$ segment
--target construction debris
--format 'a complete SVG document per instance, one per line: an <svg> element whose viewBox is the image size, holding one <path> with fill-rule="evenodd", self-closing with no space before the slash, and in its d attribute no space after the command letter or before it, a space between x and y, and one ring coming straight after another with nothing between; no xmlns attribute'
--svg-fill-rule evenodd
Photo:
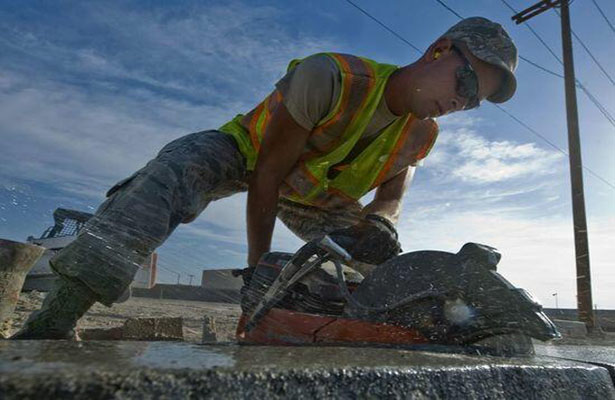
<svg viewBox="0 0 615 400"><path fill-rule="evenodd" d="M123 330L123 340L168 340L183 341L183 320L180 316L173 318L130 318L124 323Z"/></svg>
<svg viewBox="0 0 615 400"><path fill-rule="evenodd" d="M35 263L45 250L43 247L21 243L8 240L0 239L0 337L8 336L11 323L12 316L19 298L20 293L26 275L34 263Z"/></svg>
<svg viewBox="0 0 615 400"><path fill-rule="evenodd" d="M214 343L219 342L216 327L215 318L205 315L203 319L203 326L202 343L206 344L207 343Z"/></svg>
<svg viewBox="0 0 615 400"><path fill-rule="evenodd" d="M554 319L553 321L557 327L564 337L579 338L583 338L587 336L588 332L586 324L584 322L565 320L560 320Z"/></svg>
<svg viewBox="0 0 615 400"><path fill-rule="evenodd" d="M181 317L173 318L166 318L130 318L125 321L122 327L102 328L93 328L83 329L78 332L78 340L126 340L149 341L183 341L183 321Z"/></svg>

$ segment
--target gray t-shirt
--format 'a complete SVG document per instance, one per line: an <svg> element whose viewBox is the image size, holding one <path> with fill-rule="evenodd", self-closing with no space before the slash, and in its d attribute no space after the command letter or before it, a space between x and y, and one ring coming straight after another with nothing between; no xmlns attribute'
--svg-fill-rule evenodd
<svg viewBox="0 0 615 400"><path fill-rule="evenodd" d="M284 104L295 121L304 128L310 131L325 117L330 113L335 106L340 94L341 86L341 76L338 66L330 57L323 54L317 54L306 58L299 65L284 76L276 85L277 89L281 92ZM390 111L383 96L373 116L364 133L362 138L370 138L399 118Z"/></svg>
<svg viewBox="0 0 615 400"><path fill-rule="evenodd" d="M341 75L337 64L328 56L324 54L317 54L308 57L276 83L276 87L282 94L284 104L295 121L304 128L310 131L324 118L330 113L335 106L341 91ZM366 148L377 135L381 131L400 117L393 114L388 107L384 95L379 104L361 138L346 158L341 164L351 161ZM412 166L422 165L422 160L420 160ZM337 172L331 171L331 177L335 176Z"/></svg>

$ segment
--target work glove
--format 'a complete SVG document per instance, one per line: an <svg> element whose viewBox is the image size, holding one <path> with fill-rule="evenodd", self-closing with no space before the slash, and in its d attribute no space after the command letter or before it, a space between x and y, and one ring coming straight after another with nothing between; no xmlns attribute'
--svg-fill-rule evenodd
<svg viewBox="0 0 615 400"><path fill-rule="evenodd" d="M381 264L400 253L401 247L398 241L398 234L393 224L385 218L375 214L368 214L362 221L355 225L333 231L327 235L346 250L347 250L354 260L374 265Z"/></svg>
<svg viewBox="0 0 615 400"><path fill-rule="evenodd" d="M246 287L249 285L253 274L256 268L255 266L248 266L247 268L241 269L235 269L231 270L231 273L233 277L241 277Z"/></svg>

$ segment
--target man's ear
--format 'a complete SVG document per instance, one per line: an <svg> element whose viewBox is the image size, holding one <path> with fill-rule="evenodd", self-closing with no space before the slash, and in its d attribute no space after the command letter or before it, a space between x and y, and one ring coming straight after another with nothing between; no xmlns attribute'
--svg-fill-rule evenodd
<svg viewBox="0 0 615 400"><path fill-rule="evenodd" d="M430 62L436 60L446 53L451 51L453 44L452 40L448 38L440 38L430 45L429 49L426 51L425 56L426 61Z"/></svg>

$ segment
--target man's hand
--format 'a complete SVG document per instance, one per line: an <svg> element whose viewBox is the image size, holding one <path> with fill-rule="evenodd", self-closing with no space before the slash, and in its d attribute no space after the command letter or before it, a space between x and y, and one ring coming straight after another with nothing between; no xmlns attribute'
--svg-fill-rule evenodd
<svg viewBox="0 0 615 400"><path fill-rule="evenodd" d="M389 180L379 186L373 201L364 208L362 213L364 220L358 224L344 229L334 231L328 235L348 251L355 260L369 264L378 265L395 256L402 250L398 239L398 235L394 225L397 221L400 213L402 200L405 190L412 180L415 171L415 167L408 167Z"/></svg>
<svg viewBox="0 0 615 400"><path fill-rule="evenodd" d="M362 221L355 225L345 228L333 231L329 235L336 243L345 248L356 261L376 265L381 264L400 253L401 247L398 241L398 234L393 224L385 218L374 214L368 214Z"/></svg>

